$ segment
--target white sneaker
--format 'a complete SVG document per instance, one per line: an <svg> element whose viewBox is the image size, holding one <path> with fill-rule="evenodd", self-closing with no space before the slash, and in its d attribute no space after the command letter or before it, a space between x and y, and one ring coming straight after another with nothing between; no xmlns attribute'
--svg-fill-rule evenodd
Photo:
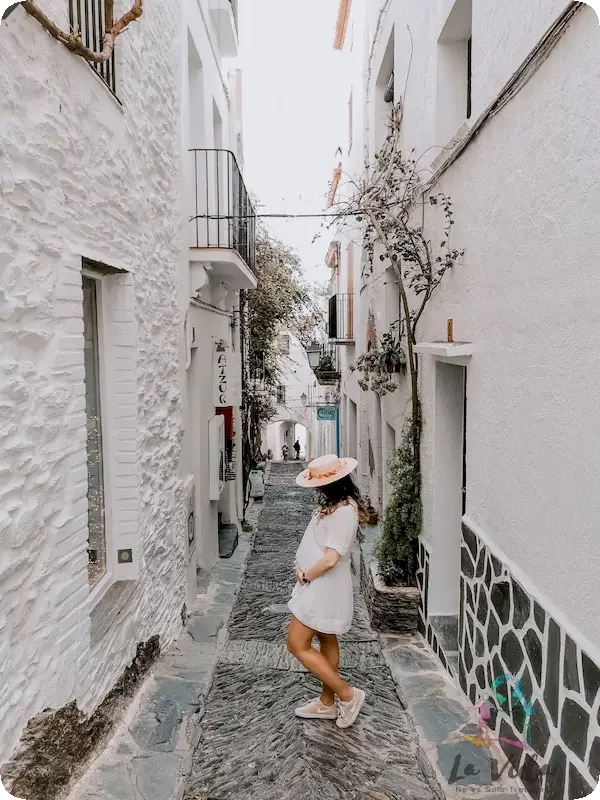
<svg viewBox="0 0 600 800"><path fill-rule="evenodd" d="M338 705L339 711L336 724L340 728L347 728L354 724L357 717L360 712L365 701L366 695L363 690L354 688L354 696L352 700L345 702L338 699Z"/></svg>
<svg viewBox="0 0 600 800"><path fill-rule="evenodd" d="M327 706L322 703L319 697L304 706L296 709L295 714L297 717L305 719L322 719L335 720L338 716L338 709L336 703L332 706Z"/></svg>

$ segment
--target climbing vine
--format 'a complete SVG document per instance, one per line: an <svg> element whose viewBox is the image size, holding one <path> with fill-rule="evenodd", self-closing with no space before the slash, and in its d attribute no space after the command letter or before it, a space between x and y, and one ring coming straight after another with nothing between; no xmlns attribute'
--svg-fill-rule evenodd
<svg viewBox="0 0 600 800"><path fill-rule="evenodd" d="M296 252L271 234L266 227L260 226L257 233L256 252L257 289L242 292L240 302L242 337L244 352L242 426L243 477L246 497L250 472L264 459L262 431L275 414L277 389L284 359L288 357L281 347L281 334L288 333L297 337L305 347L315 338L315 331L323 326L322 290L304 279L301 261Z"/></svg>
<svg viewBox="0 0 600 800"><path fill-rule="evenodd" d="M414 150L406 155L401 148L403 104L399 102L392 110L387 136L373 163L361 178L353 181L354 190L349 198L337 204L332 226L345 226L351 218L360 224L363 234L363 245L366 256L362 278L365 285L375 279L376 266L391 272L399 293L401 312L398 342L392 344L403 354L410 383L411 414L401 446L393 461L391 478L396 491L387 510L379 551L383 570L389 580L403 576L406 581L414 568L409 551L420 531L420 448L422 424L419 391L419 360L416 351L418 325L431 298L446 276L460 261L465 252L451 245L451 233L455 224L452 200L442 192L430 188ZM363 372L362 388L371 389L382 395L392 391L392 382L383 373L381 354L376 347L375 352L358 357L355 367ZM431 227L439 231L433 240L425 232L425 209L428 204L434 216Z"/></svg>

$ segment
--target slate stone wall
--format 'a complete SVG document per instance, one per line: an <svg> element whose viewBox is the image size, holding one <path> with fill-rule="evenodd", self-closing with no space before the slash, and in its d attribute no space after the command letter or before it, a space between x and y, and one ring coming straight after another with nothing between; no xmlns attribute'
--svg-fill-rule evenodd
<svg viewBox="0 0 600 800"><path fill-rule="evenodd" d="M418 567L416 575L417 585L420 592L420 597L418 628L419 633L424 637L439 659L442 665L452 678L457 678L457 670L455 662L444 650L438 638L436 631L429 618L428 603L430 564L430 552L420 539L418 551Z"/></svg>
<svg viewBox="0 0 600 800"><path fill-rule="evenodd" d="M529 793L536 800L577 800L590 794L600 778L600 668L510 573L508 567L497 559L475 533L463 524L461 556L462 571L460 593L459 642L459 683L473 704L487 693L493 698L497 690L505 699L488 700L493 707L491 725L497 737L528 742L531 748L528 752L504 743L500 743L511 765L518 770ZM511 688L493 690L493 680L503 675L511 675L520 680L524 695L533 707L528 729L525 710Z"/></svg>

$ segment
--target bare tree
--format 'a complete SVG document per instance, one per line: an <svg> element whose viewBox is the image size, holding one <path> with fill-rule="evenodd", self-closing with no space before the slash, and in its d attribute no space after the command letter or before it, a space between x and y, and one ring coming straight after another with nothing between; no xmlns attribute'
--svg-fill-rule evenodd
<svg viewBox="0 0 600 800"><path fill-rule="evenodd" d="M418 389L418 357L413 348L417 342L416 331L426 306L447 272L460 260L464 252L451 246L450 241L454 221L451 200L441 192L433 193L427 185L425 174L413 152L406 156L401 149L402 102L393 109L386 141L376 156L374 165L359 179L352 181L354 190L350 198L335 207L336 216L331 224L344 226L353 218L363 227L365 250L369 257L369 271L372 275L375 257L392 269L399 291L403 312L403 319L399 327L400 342L405 342L407 351L406 358L411 384L413 448L418 461L419 455L421 416ZM419 213L418 200L423 199L427 193L430 205L440 207L443 219L441 241L433 242L425 233L424 214Z"/></svg>
<svg viewBox="0 0 600 800"><path fill-rule="evenodd" d="M23 0L22 5L26 12L36 19L48 33L63 44L74 53L92 63L102 63L109 60L113 51L116 38L133 22L140 18L143 12L143 0L133 0L133 6L121 17L115 21L114 16L114 0L105 0L104 28L105 32L102 43L102 50L98 52L91 49L84 44L80 31L65 32L40 9L35 0Z"/></svg>

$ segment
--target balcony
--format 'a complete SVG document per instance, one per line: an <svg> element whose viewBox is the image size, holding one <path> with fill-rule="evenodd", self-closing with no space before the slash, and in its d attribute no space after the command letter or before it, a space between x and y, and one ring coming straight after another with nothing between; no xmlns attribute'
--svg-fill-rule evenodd
<svg viewBox="0 0 600 800"><path fill-rule="evenodd" d="M215 275L236 289L254 288L256 284L255 270L256 214L233 152L224 150L192 149L191 154L193 175L192 186L194 209L190 224L190 261L198 263L211 275Z"/></svg>
<svg viewBox="0 0 600 800"><path fill-rule="evenodd" d="M353 292L346 294L337 294L331 297L329 301L328 316L328 335L330 342L337 344L353 344L355 339L354 332L354 314L355 296Z"/></svg>
<svg viewBox="0 0 600 800"><path fill-rule="evenodd" d="M238 22L237 0L210 0L209 8L214 28L217 34L221 55L226 58L235 58L238 54L238 32L237 28Z"/></svg>
<svg viewBox="0 0 600 800"><path fill-rule="evenodd" d="M320 386L336 386L341 379L341 371L337 349L333 346L324 345L321 350L318 366L314 370L316 379Z"/></svg>

